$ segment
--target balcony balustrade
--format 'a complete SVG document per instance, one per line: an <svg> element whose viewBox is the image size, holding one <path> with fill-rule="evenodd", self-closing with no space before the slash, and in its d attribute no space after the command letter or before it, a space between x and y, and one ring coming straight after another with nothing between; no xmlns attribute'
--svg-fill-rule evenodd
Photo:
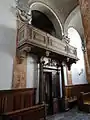
<svg viewBox="0 0 90 120"><path fill-rule="evenodd" d="M36 28L31 25L27 24L24 24L19 28L18 33L17 49L21 49L19 48L25 44L40 48L45 50L48 51L52 52L59 55L65 56L72 59L77 60L77 49L74 47L70 45L63 40L61 40L57 38L56 38L51 35ZM28 46L25 46L26 50ZM23 47L22 48L23 50Z"/></svg>

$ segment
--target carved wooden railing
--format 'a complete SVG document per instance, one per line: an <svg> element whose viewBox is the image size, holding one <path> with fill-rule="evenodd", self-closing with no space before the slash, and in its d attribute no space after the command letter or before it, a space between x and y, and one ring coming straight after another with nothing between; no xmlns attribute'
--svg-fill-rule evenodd
<svg viewBox="0 0 90 120"><path fill-rule="evenodd" d="M18 43L17 48L18 48L24 44L25 43L35 46L37 46L37 47L45 49L50 51L61 55L68 56L70 58L77 59L77 49L75 47L71 46L62 40L60 40L54 37L47 33L40 30L36 28L31 25L25 24L24 24L19 28L18 39Z"/></svg>

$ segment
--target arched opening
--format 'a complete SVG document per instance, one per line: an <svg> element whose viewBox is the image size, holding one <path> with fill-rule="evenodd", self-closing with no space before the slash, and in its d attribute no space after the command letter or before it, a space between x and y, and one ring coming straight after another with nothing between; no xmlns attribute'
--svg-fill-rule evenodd
<svg viewBox="0 0 90 120"><path fill-rule="evenodd" d="M79 5L74 9L72 11L67 18L64 25L64 32L67 36L68 34L68 28L72 27L76 29L78 32L81 38L84 39L84 32L82 22L81 14L80 10L80 6Z"/></svg>
<svg viewBox="0 0 90 120"><path fill-rule="evenodd" d="M77 55L79 59L76 64L73 64L71 68L72 74L72 84L83 84L87 83L86 79L85 68L84 57L82 49L82 41L80 36L76 29L75 29L72 27L71 26L68 30L68 36L70 39L70 45L71 45L77 48Z"/></svg>
<svg viewBox="0 0 90 120"><path fill-rule="evenodd" d="M50 7L45 4L41 2L35 2L33 3L32 2L28 4L30 5L30 11L29 12L32 12L32 15L34 20L35 19L38 20L39 22L36 23L39 24L38 26L40 25L41 26L41 24L42 24L42 26L45 26L45 28L43 28L43 30L55 36L55 37L57 37L57 38L62 39L62 36L63 36L63 27L62 27L61 23L57 15L56 14ZM44 18L44 22L43 21L41 21L42 23L40 23L40 19L43 19ZM48 23L47 25L49 24L49 26L46 26L44 25L44 22L45 22L45 24ZM37 18L36 19L34 14L37 14L36 16ZM39 17L38 14L40 15ZM46 27L48 28L46 29ZM47 21L49 21L47 22ZM40 16L41 16L41 17ZM33 21L33 20L32 20ZM34 25L35 25L35 24ZM41 29L41 28L40 29Z"/></svg>
<svg viewBox="0 0 90 120"><path fill-rule="evenodd" d="M56 34L55 29L52 23L49 19L45 14L41 12L36 10L32 10L32 19L31 24L37 28L38 28L56 37Z"/></svg>

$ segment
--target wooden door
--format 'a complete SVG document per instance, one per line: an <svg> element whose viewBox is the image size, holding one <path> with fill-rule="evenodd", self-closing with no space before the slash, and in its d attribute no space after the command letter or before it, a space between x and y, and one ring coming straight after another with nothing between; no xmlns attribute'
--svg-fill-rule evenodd
<svg viewBox="0 0 90 120"><path fill-rule="evenodd" d="M47 105L48 103L48 109L47 110L48 114L52 114L53 113L53 109L52 105L53 107L52 102L52 72L44 72L44 76L45 84L45 101Z"/></svg>

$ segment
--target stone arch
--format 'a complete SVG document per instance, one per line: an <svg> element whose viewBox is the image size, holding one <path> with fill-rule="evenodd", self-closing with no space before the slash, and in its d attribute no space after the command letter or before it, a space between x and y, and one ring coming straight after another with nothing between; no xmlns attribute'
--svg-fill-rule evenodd
<svg viewBox="0 0 90 120"><path fill-rule="evenodd" d="M81 38L84 39L84 32L83 28L81 15L80 11L80 7L78 5L76 8L72 10L72 11L67 18L64 25L64 32L67 36L68 32L67 32L70 27L72 27L77 30Z"/></svg>
<svg viewBox="0 0 90 120"><path fill-rule="evenodd" d="M84 32L82 21L80 10L80 6L79 5L75 8L74 8L67 18L64 25L64 35L65 33L68 37L68 29L72 27L73 28L77 31L81 39L82 45L85 45L85 41Z"/></svg>
<svg viewBox="0 0 90 120"><path fill-rule="evenodd" d="M39 11L45 14L49 19L52 23L55 29L56 33L56 37L60 39L62 39L63 32L63 28L59 19L55 12L47 5L41 2L35 2L30 4L29 2L30 7L30 11L35 10Z"/></svg>

